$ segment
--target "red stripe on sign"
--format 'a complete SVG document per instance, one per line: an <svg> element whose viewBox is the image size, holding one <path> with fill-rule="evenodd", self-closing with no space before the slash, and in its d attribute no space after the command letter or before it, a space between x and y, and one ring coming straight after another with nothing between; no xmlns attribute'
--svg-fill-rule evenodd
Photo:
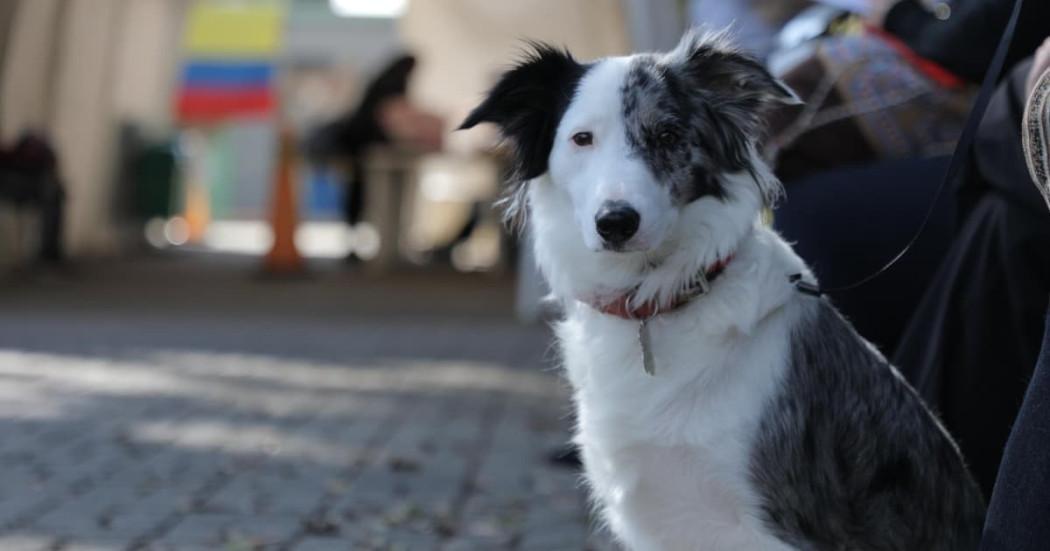
<svg viewBox="0 0 1050 551"><path fill-rule="evenodd" d="M212 121L231 118L254 117L268 115L274 111L276 102L273 91L267 88L261 89L226 89L187 88L180 91L177 101L176 110L178 118L183 121Z"/></svg>

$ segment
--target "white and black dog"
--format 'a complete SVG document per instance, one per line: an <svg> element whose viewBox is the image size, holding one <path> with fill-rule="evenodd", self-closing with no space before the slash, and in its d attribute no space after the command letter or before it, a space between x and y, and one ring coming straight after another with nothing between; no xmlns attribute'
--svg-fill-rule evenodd
<svg viewBox="0 0 1050 551"><path fill-rule="evenodd" d="M780 183L756 152L766 110L799 99L756 61L732 48L724 34L689 34L671 53L609 58L582 65L565 52L536 43L527 57L505 74L463 124L495 123L515 149L520 175L508 201L510 215L527 216L539 265L568 314L557 330L577 409L577 434L588 480L601 516L622 543L634 550L710 549L965 550L977 547L984 513L983 500L951 438L899 374L823 298L798 291L795 281L813 282L813 275L782 239L760 221L762 211L780 195Z"/></svg>

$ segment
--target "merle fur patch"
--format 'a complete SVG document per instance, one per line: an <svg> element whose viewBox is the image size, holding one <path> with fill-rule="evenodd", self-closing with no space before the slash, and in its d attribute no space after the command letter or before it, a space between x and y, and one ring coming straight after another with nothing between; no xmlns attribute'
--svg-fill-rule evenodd
<svg viewBox="0 0 1050 551"><path fill-rule="evenodd" d="M916 394L882 358L871 350L828 302L821 300L793 331L789 369L784 388L764 414L751 462L751 473L761 498L767 526L784 541L801 549L924 550L966 551L978 548L985 507L979 489L966 468L959 451Z"/></svg>
<svg viewBox="0 0 1050 551"><path fill-rule="evenodd" d="M774 104L798 102L797 97L781 83L771 76L759 62L730 46L726 33L689 33L675 50L665 55L635 55L622 87L622 112L628 144L646 163L658 179L670 188L672 195L679 204L685 204L706 196L725 198L726 192L720 175L752 169L752 146L763 132L765 114ZM775 183L756 178L768 205L774 201L780 190Z"/></svg>

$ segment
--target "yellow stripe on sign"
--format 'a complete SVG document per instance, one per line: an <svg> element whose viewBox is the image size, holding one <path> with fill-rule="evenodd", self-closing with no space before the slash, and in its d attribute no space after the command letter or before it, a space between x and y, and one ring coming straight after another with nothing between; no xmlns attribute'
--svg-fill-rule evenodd
<svg viewBox="0 0 1050 551"><path fill-rule="evenodd" d="M217 56L238 56L261 57L270 56L279 53L286 10L283 3L267 2L238 2L207 0L198 0L192 7L188 16L184 42L187 53L194 56L210 57Z"/></svg>

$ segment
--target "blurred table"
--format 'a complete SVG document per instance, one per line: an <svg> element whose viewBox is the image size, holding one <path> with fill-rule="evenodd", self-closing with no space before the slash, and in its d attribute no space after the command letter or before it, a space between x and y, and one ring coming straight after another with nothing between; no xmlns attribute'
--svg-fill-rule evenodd
<svg viewBox="0 0 1050 551"><path fill-rule="evenodd" d="M396 268L400 261L400 250L405 191L415 180L421 155L410 150L386 147L372 149L367 156L367 163L365 168L367 187L365 193L367 205L364 211L364 221L375 228L379 237L379 246L377 254L368 262L369 270L381 273Z"/></svg>

